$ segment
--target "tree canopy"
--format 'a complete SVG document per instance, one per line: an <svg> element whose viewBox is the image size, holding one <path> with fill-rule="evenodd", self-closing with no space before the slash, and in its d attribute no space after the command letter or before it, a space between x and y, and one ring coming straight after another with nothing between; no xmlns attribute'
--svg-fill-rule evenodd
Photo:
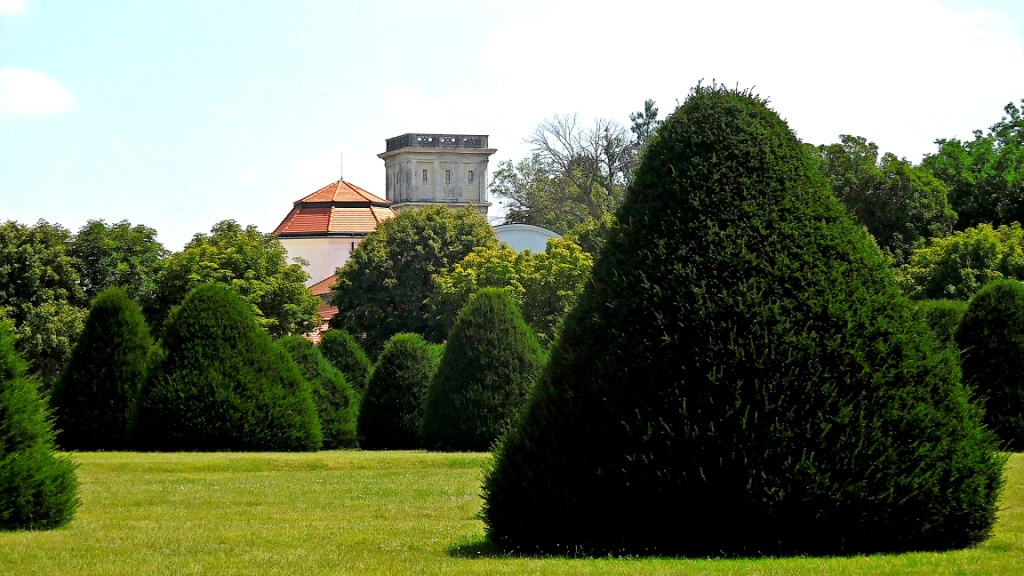
<svg viewBox="0 0 1024 576"><path fill-rule="evenodd" d="M156 276L160 263L170 252L156 239L157 231L144 225L133 225L125 220L109 225L102 219L88 221L75 235L70 245L69 255L73 256L81 287L90 301L103 290L115 286L124 289L128 296L139 303L151 300L157 291Z"/></svg>
<svg viewBox="0 0 1024 576"><path fill-rule="evenodd" d="M862 137L842 135L840 143L819 146L814 149L823 173L830 182L835 193L859 223L864 225L882 249L901 264L908 260L914 249L922 247L927 239L949 235L956 218L948 203L946 186L927 171L889 153L879 158L878 146Z"/></svg>
<svg viewBox="0 0 1024 576"><path fill-rule="evenodd" d="M506 161L499 164L492 177L490 193L507 200L506 223L524 223L548 228L562 234L588 218L598 220L611 213L620 205L640 154L660 122L657 118L658 110L652 100L647 100L642 111L630 114L631 125L628 131L623 125L613 120L597 118L587 127L578 114L558 115L541 122L524 141L531 146L531 155L516 163Z"/></svg>
<svg viewBox="0 0 1024 576"><path fill-rule="evenodd" d="M333 304L340 309L331 322L331 328L343 328L360 340L364 349L373 356L379 353L385 341L396 333L406 332L419 334L438 342L445 336L434 331L426 301L434 291L433 276L450 269L477 247L496 247L498 241L493 229L482 216L471 209L452 209L442 206L428 206L423 208L405 211L379 225L378 229L359 244L346 265L338 270L338 280L332 291Z"/></svg>
<svg viewBox="0 0 1024 576"><path fill-rule="evenodd" d="M1011 102L1004 107L1005 115L984 133L980 130L974 131L972 140L944 139L935 140L939 151L924 158L921 165L949 187L952 207L959 216L955 226L958 231L986 223L998 226L1024 221L1024 114L1024 109Z"/></svg>
<svg viewBox="0 0 1024 576"><path fill-rule="evenodd" d="M0 226L0 318L10 318L18 335L18 350L29 361L29 371L39 376L47 389L58 379L84 322L88 300L80 285L74 259L70 253L71 233L59 225L41 220L31 227L14 221L7 221Z"/></svg>
<svg viewBox="0 0 1024 576"><path fill-rule="evenodd" d="M487 287L504 288L522 311L522 315L543 344L548 345L554 342L561 320L575 303L589 275L593 262L592 257L573 242L563 239L550 239L545 252L533 253L529 251L518 252L507 246L477 248L451 269L435 276L436 289L430 301L440 333L448 334L459 312L477 290Z"/></svg>
<svg viewBox="0 0 1024 576"><path fill-rule="evenodd" d="M914 299L954 299L967 300L992 280L1000 278L1024 279L1024 231L1019 223L995 228L988 224L983 224L957 232L947 237L932 239L927 246L914 252L908 263L899 269L897 277L905 292Z"/></svg>
<svg viewBox="0 0 1024 576"><path fill-rule="evenodd" d="M197 233L183 250L169 256L162 264L156 280L158 288L156 296L146 309L147 315L153 325L162 323L173 306L180 304L192 289L204 283L218 283L228 287L244 298L251 307L259 324L274 336L306 333L319 323L318 310L320 301L308 291L304 284L309 276L298 263L288 263L286 250L274 235L261 233L253 224L244 228L233 220L225 220L214 225L209 234Z"/></svg>

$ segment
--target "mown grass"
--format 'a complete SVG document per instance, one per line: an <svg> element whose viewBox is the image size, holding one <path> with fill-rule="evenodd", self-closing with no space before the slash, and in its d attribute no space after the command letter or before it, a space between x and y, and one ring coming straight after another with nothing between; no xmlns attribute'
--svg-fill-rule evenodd
<svg viewBox="0 0 1024 576"><path fill-rule="evenodd" d="M826 558L694 559L662 558L538 558L495 555L483 542L484 526L477 517L483 454L430 454L418 452L349 452L302 454L174 454L78 453L82 507L69 527L49 532L0 533L0 575L235 574L325 575L330 574L665 574L755 575L962 574L1008 575L1024 573L1024 453L1011 456L1000 518L994 537L976 548L949 552Z"/></svg>

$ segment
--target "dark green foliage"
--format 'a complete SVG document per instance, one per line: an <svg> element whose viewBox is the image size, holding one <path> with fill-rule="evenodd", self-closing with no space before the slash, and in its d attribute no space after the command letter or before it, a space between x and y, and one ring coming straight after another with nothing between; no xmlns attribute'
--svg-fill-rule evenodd
<svg viewBox="0 0 1024 576"><path fill-rule="evenodd" d="M1004 108L1005 115L984 133L975 129L972 140L944 139L935 140L939 150L923 159L922 166L949 187L949 198L953 208L958 214L956 229L961 230L987 223L996 227L1024 221L1024 107L1010 102Z"/></svg>
<svg viewBox="0 0 1024 576"><path fill-rule="evenodd" d="M64 525L70 521L79 504L77 493L78 487L74 462L67 456L57 455L54 450L54 438L48 411L38 392L36 380L27 376L25 363L14 350L14 332L7 322L0 320L0 530L47 529Z"/></svg>
<svg viewBox="0 0 1024 576"><path fill-rule="evenodd" d="M279 343L295 360L312 389L313 398L318 410L323 438L323 449L353 448L357 446L356 425L358 412L359 396L352 388L343 374L328 362L313 343L299 336L287 336L280 339Z"/></svg>
<svg viewBox="0 0 1024 576"><path fill-rule="evenodd" d="M865 231L854 223L832 194L805 148L779 117L754 95L715 87L698 87L663 125L650 144L583 296L568 318L548 364L515 428L501 440L485 480L483 515L491 541L504 549L643 554L705 554L847 553L887 550L937 549L974 544L991 534L1004 461L995 451L960 380L955 352L939 343L897 287L886 261Z"/></svg>
<svg viewBox="0 0 1024 576"><path fill-rule="evenodd" d="M180 306L170 313L163 340L164 357L152 371L141 392L134 426L142 448L166 451L309 451L319 449L322 440L320 424L309 386L292 358L271 340L270 335L258 326L246 302L233 291L219 284L207 284L195 288Z"/></svg>
<svg viewBox="0 0 1024 576"><path fill-rule="evenodd" d="M102 291L114 285L123 288L130 297L138 303L151 302L157 292L156 276L160 263L169 253L157 239L157 231L144 225L133 225L125 220L109 225L102 220L89 220L78 232L71 243L69 251L80 279L80 285L89 299L93 299Z"/></svg>
<svg viewBox="0 0 1024 576"><path fill-rule="evenodd" d="M153 342L139 306L118 286L101 291L94 301L81 334L62 378L52 391L51 400L55 415L60 446L68 450L122 450L129 447L130 414L139 390L146 377Z"/></svg>
<svg viewBox="0 0 1024 576"><path fill-rule="evenodd" d="M915 302L917 307L930 327L941 342L949 344L955 344L954 335L967 309L967 301L943 299L941 300L927 300Z"/></svg>
<svg viewBox="0 0 1024 576"><path fill-rule="evenodd" d="M322 355L337 369L342 372L355 391L360 395L364 394L372 371L373 364L353 336L343 329L331 329L324 333L318 347Z"/></svg>
<svg viewBox="0 0 1024 576"><path fill-rule="evenodd" d="M332 291L333 302L340 312L331 319L331 329L344 328L359 339L362 346L371 356L377 356L388 338L400 332L418 333L435 342L441 341L446 334L432 330L429 307L426 302L434 290L433 277L452 268L476 247L494 247L498 241L493 229L482 216L471 208L453 209L443 206L427 206L403 212L384 222L358 246L345 266L338 270L338 280Z"/></svg>
<svg viewBox="0 0 1024 576"><path fill-rule="evenodd" d="M421 434L422 444L428 449L447 451L487 451L524 404L535 379L544 364L544 352L516 305L505 290L500 288L486 288L477 291L459 314L449 336L439 367L428 392Z"/></svg>
<svg viewBox="0 0 1024 576"><path fill-rule="evenodd" d="M950 208L947 196L949 188L926 170L890 153L879 156L878 146L864 138L841 134L841 143L812 148L812 154L818 158L819 166L839 200L845 205L855 220L864 225L883 251L900 264L906 263L915 249L922 247L929 238L949 235L957 216Z"/></svg>
<svg viewBox="0 0 1024 576"><path fill-rule="evenodd" d="M422 420L426 393L437 366L437 362L429 344L417 334L401 333L388 340L374 370L361 405L358 421L358 429L361 447L368 450L420 448L419 431Z"/></svg>
<svg viewBox="0 0 1024 576"><path fill-rule="evenodd" d="M962 366L965 383L973 387L984 401L986 422L1003 442L1004 447L1016 451L1024 449L1024 386L1021 375L1024 370L1024 284L1017 280L1003 279L989 282L971 300L956 333L956 340L962 351Z"/></svg>

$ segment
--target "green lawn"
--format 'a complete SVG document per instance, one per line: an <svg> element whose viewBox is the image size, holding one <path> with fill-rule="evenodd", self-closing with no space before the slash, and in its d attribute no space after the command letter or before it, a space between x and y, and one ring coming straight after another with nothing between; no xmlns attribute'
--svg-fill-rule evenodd
<svg viewBox="0 0 1024 576"><path fill-rule="evenodd" d="M858 557L719 560L657 558L639 559L585 559L505 557L491 554L482 545L483 525L477 518L482 455L352 451L305 454L172 454L78 453L82 506L70 526L56 531L0 534L0 575L103 574L149 575L162 574L417 574L804 574L817 576L823 574L1021 574L1024 570L1024 453L1011 456L999 525L993 538L975 549L951 552Z"/></svg>

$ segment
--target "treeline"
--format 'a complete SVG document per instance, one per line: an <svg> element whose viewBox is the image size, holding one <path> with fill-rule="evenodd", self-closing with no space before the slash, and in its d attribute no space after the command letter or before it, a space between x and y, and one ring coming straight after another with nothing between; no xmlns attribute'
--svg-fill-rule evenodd
<svg viewBox="0 0 1024 576"><path fill-rule="evenodd" d="M971 139L943 138L936 140L937 149L916 164L891 152L881 153L876 144L863 136L841 135L838 143L820 145L804 144L830 186L857 222L864 226L900 273L900 284L913 298L966 298L977 291L987 277L1024 277L1006 266L1007 254L1024 249L1010 228L1024 218L1024 109L1011 102L1004 107L1004 116L985 130L975 130ZM648 100L641 111L630 114L630 128L614 120L599 119L587 126L575 115L555 117L542 121L524 141L532 146L531 155L517 162L501 162L494 174L491 192L508 203L506 222L540 225L572 236L580 245L591 249L591 238L599 243L612 221L611 215L621 203L643 152L661 122L654 102Z"/></svg>
<svg viewBox="0 0 1024 576"><path fill-rule="evenodd" d="M17 349L29 362L29 371L40 377L48 390L62 374L81 330L90 304L101 291L116 285L141 306L145 318L158 337L171 309L181 303L193 287L213 281L230 287L248 303L259 324L276 336L307 331L317 324L318 299L309 294L303 283L308 277L298 264L289 262L285 250L273 235L259 232L255 226L243 227L230 219L214 225L209 233L199 233L179 252L170 252L158 241L155 229L125 221L109 224L101 220L91 220L76 233L42 220L31 226L10 220L0 225L0 317L13 323L18 338Z"/></svg>

